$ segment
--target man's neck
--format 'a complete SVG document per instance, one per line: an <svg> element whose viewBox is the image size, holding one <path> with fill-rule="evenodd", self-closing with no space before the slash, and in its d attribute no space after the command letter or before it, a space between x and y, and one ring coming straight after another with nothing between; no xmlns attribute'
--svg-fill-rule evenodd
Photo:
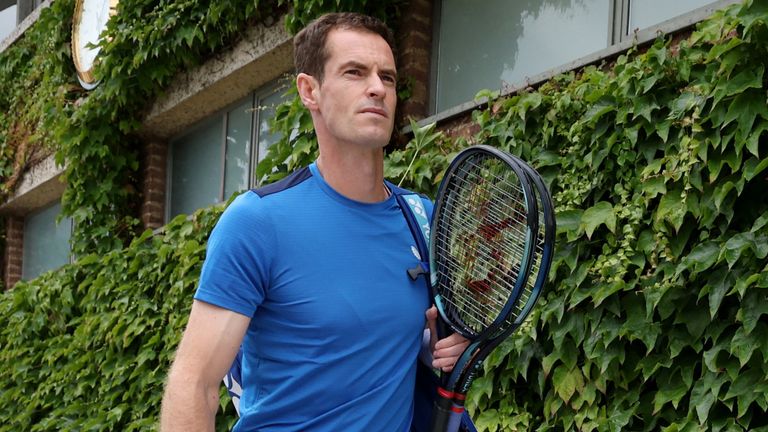
<svg viewBox="0 0 768 432"><path fill-rule="evenodd" d="M317 161L317 166L325 181L335 190L346 197L357 201L370 203L384 201L390 193L383 184L383 149L371 149L355 148L351 150L342 151L336 148L321 147L321 151Z"/></svg>

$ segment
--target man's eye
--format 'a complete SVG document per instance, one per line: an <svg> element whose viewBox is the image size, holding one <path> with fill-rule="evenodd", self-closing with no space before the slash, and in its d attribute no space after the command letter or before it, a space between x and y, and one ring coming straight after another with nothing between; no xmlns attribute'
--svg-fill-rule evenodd
<svg viewBox="0 0 768 432"><path fill-rule="evenodd" d="M344 72L346 73L344 74L356 76L360 76L361 74L361 72L359 70L355 69L351 69Z"/></svg>
<svg viewBox="0 0 768 432"><path fill-rule="evenodd" d="M381 79L382 81L393 84L396 82L396 78L393 76L389 75L385 75L381 77Z"/></svg>

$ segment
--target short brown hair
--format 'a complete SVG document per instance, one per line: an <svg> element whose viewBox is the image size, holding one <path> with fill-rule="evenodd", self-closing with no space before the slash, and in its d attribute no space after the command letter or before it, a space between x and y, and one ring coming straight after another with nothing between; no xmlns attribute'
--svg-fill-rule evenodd
<svg viewBox="0 0 768 432"><path fill-rule="evenodd" d="M327 37L331 30L335 29L358 30L373 33L383 37L395 56L395 46L393 33L383 22L376 18L358 13L329 13L321 16L311 22L294 37L294 62L297 73L305 73L314 77L322 83L324 72L324 67L329 55L326 46Z"/></svg>

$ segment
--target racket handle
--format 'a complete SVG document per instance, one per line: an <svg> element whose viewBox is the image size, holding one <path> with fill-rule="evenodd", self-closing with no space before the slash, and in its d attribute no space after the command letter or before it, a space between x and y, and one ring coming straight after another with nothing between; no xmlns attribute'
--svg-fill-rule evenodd
<svg viewBox="0 0 768 432"><path fill-rule="evenodd" d="M436 325L438 340L445 338L451 335L453 332L452 328L439 317L436 321Z"/></svg>
<svg viewBox="0 0 768 432"><path fill-rule="evenodd" d="M464 401L465 395L460 394L456 393L452 402L451 412L447 427L444 432L455 432L459 431L464 411Z"/></svg>
<svg viewBox="0 0 768 432"><path fill-rule="evenodd" d="M453 404L451 393L441 388L438 388L438 394L434 404L432 416L432 432L444 432L448 431L449 424L451 420L453 412L451 408Z"/></svg>

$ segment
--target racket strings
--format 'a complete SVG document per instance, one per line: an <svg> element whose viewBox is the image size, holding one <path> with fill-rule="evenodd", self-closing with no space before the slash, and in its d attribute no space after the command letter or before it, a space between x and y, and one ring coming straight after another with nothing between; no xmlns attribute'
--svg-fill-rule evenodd
<svg viewBox="0 0 768 432"><path fill-rule="evenodd" d="M514 303L510 312L505 319L504 324L498 327L494 334L493 338L498 337L506 332L511 328L515 328L520 325L527 315L530 308L535 301L537 296L534 296L536 285L541 269L541 257L543 256L545 243L544 220L545 216L542 210L542 204L537 193L538 215L539 224L537 232L534 238L534 252L532 258L529 276L521 293Z"/></svg>
<svg viewBox="0 0 768 432"><path fill-rule="evenodd" d="M488 219L492 219L491 223L477 221L476 219L466 224L473 224L474 229L479 226L481 230L485 237L493 238L497 232L490 230L495 227L501 228L497 231L502 231L509 234L509 231L514 231L516 235L524 236L527 231L527 226L525 223L525 217L522 212L514 211L521 217L517 219L510 218L508 213L504 213L503 210L494 207L483 210ZM470 210L466 211L471 215L475 214ZM513 225L509 223L512 221L516 223ZM512 210L518 210L516 207Z"/></svg>
<svg viewBox="0 0 768 432"><path fill-rule="evenodd" d="M436 231L444 234L443 241L435 242L436 254L442 257L443 266L437 269L440 286L448 313L459 318L472 331L479 332L495 321L507 304L508 299L515 288L520 269L526 250L525 244L528 239L527 215L524 192L518 177L504 162L488 157L478 157L458 169L452 182L447 186L453 191L448 195L456 198L446 202L445 216L438 222ZM516 304L513 316L524 310ZM514 317L507 317L506 321L514 322ZM526 285L523 290L529 291Z"/></svg>
<svg viewBox="0 0 768 432"><path fill-rule="evenodd" d="M454 288L452 295L444 295L443 297L450 308L458 310L472 310L470 316L481 317L488 317L488 315L501 310L504 308L508 296L492 295L493 294L501 294L501 290L490 291L490 294L479 294L473 291L469 295L465 295ZM459 273L462 269L458 266L454 265L448 269L448 273ZM467 301L469 296L482 297L477 299L480 301ZM489 322L482 322L478 324L488 326ZM514 286L508 286L508 292L511 292Z"/></svg>
<svg viewBox="0 0 768 432"><path fill-rule="evenodd" d="M508 246L506 251L513 252L518 256L522 256L525 252L525 248L524 244L519 242L518 238L525 238L527 231L516 226L508 226L498 234L507 236ZM478 240L477 231L476 227L485 225L473 219L462 224L457 223L447 229L457 230L461 229L464 236L458 235L455 238L456 241L467 241ZM483 255L484 258L491 259L495 257L491 255L492 251L488 248L482 248L475 252ZM440 254L450 254L450 248L459 247L458 245L450 244L447 250L441 250ZM463 252L470 250L472 245L467 245L469 246L459 249ZM481 237L492 237L487 235L480 230Z"/></svg>
<svg viewBox="0 0 768 432"><path fill-rule="evenodd" d="M506 294L500 290L488 290L484 291L480 290L474 290L471 292L482 298L480 304L485 304L498 306L499 307L488 311L498 311L502 309L506 303L506 299L508 298L508 294ZM465 269L457 264L448 264L446 265L448 272L453 274L460 273ZM506 278L501 281L506 289L506 293L511 292L514 288L514 280L510 280ZM517 275L517 268L515 268L510 270L515 272L514 278L516 281ZM439 247L440 253L449 253L442 248ZM495 266L494 270L503 271L504 269ZM494 296L488 294L498 294ZM454 290L455 293L458 290Z"/></svg>
<svg viewBox="0 0 768 432"><path fill-rule="evenodd" d="M505 185L511 186L513 193L495 186L493 182L498 181L498 178L493 180L483 179L481 180L490 182L489 187L485 190L494 192L497 194L496 198L504 198L511 202L520 204L520 206L514 209L518 211L512 212L519 217L520 224L524 224L527 217L527 213L523 204L524 202L524 191L517 181L508 182L504 182ZM465 166L457 170L462 174L465 174L460 178L469 177L477 172L471 172ZM466 184L477 184L478 180L470 177L462 182ZM449 187L453 186L458 189L462 186L455 183L449 186ZM517 176L511 173L516 180ZM510 175L510 173L508 172L504 174Z"/></svg>

